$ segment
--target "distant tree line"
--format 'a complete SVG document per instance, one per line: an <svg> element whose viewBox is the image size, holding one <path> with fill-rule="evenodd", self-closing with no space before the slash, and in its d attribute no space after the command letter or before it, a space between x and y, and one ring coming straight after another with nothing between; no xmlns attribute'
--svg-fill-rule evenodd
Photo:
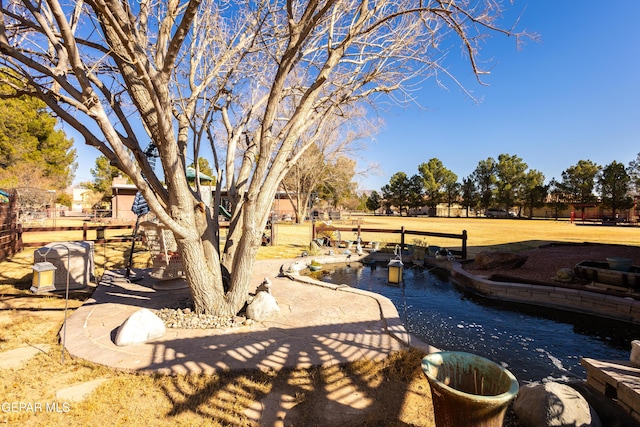
<svg viewBox="0 0 640 427"><path fill-rule="evenodd" d="M470 211L483 211L491 207L516 210L518 217L532 217L534 208L549 206L557 213L570 206L578 207L583 215L587 206L597 205L611 212L611 216L634 206L634 196L639 194L640 186L640 154L627 165L615 161L603 167L589 160L581 160L563 171L559 179L553 178L546 184L543 172L530 168L518 155L500 154L497 160L491 157L480 161L474 171L460 181L455 173L445 167L439 159L433 158L418 166L418 173L410 176L401 171L394 174L387 185L382 186L380 193L373 190L366 201L367 209L374 210L396 208L401 215L425 207L433 208L444 203L449 209L448 217L453 204L461 205L466 211L468 216Z"/></svg>

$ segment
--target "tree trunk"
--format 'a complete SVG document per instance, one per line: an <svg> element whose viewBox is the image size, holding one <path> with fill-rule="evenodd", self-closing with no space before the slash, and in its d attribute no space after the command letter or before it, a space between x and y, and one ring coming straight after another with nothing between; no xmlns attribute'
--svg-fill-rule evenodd
<svg viewBox="0 0 640 427"><path fill-rule="evenodd" d="M303 224L307 215L307 207L309 204L309 200L311 198L307 195L298 195L295 200L294 208L296 217L296 224Z"/></svg>
<svg viewBox="0 0 640 427"><path fill-rule="evenodd" d="M179 252L182 258L185 277L190 289L196 313L220 316L232 316L238 313L242 305L238 305L236 299L230 299L229 295L225 294L225 281L218 248L214 246L216 230L215 222L211 216L216 214L216 211L212 212L201 202L194 198L186 185L183 187L176 185L173 194L175 198L174 205L180 208L172 209L172 219L183 228L181 236L174 234ZM242 296L246 302L247 293L243 292Z"/></svg>
<svg viewBox="0 0 640 427"><path fill-rule="evenodd" d="M176 242L183 261L183 267L186 280L190 288L196 313L217 315L222 316L237 314L232 312L225 302L224 293L220 271L219 264L217 269L205 267L211 262L205 256L204 247L200 239L177 239Z"/></svg>
<svg viewBox="0 0 640 427"><path fill-rule="evenodd" d="M224 248L221 262L222 268L229 272L233 270L235 256L238 252L238 244L243 234L243 217L234 211L229 226ZM225 276L225 280L229 279Z"/></svg>
<svg viewBox="0 0 640 427"><path fill-rule="evenodd" d="M254 202L246 202L244 211L243 226L243 232L238 241L231 270L229 291L226 296L229 307L237 313L245 304L248 296L255 259L262 240L264 226L262 218L257 217L261 210L256 207Z"/></svg>

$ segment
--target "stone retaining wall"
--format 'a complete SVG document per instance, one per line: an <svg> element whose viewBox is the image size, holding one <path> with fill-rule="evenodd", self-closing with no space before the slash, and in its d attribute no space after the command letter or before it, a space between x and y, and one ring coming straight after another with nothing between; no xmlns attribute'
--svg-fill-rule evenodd
<svg viewBox="0 0 640 427"><path fill-rule="evenodd" d="M453 280L468 289L484 297L507 301L536 305L564 310L596 315L601 317L628 322L635 324L640 324L640 301L630 298L615 296L558 286L548 286L506 282L497 282L473 275L463 269L460 263L454 262L435 260L426 260L431 265L450 271Z"/></svg>

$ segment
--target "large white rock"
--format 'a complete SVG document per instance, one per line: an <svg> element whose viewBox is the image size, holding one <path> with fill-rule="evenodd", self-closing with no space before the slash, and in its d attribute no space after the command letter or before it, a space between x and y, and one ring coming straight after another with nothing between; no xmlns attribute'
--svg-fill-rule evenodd
<svg viewBox="0 0 640 427"><path fill-rule="evenodd" d="M513 405L514 412L523 425L527 427L603 427L600 419L595 411L578 391L567 385L554 382L548 382L543 384L537 383L531 384L521 387Z"/></svg>
<svg viewBox="0 0 640 427"><path fill-rule="evenodd" d="M143 343L163 336L166 331L163 321L155 314L149 310L144 308L137 311L127 318L119 328L116 335L115 344L119 346L124 346Z"/></svg>
<svg viewBox="0 0 640 427"><path fill-rule="evenodd" d="M271 293L262 291L263 292L258 292L253 300L247 307L246 312L247 318L256 321L261 321L267 318L273 314L280 311L276 300Z"/></svg>

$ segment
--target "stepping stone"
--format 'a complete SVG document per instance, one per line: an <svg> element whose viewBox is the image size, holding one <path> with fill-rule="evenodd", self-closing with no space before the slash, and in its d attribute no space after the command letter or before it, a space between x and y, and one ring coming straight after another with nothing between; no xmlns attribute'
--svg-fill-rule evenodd
<svg viewBox="0 0 640 427"><path fill-rule="evenodd" d="M102 378L94 380L77 384L60 390L56 392L56 399L61 401L68 402L79 402L83 400L97 388L107 380L106 378Z"/></svg>
<svg viewBox="0 0 640 427"><path fill-rule="evenodd" d="M50 345L45 344L22 347L0 353L0 369L10 369L20 367L25 362L39 353L48 353L50 349Z"/></svg>

